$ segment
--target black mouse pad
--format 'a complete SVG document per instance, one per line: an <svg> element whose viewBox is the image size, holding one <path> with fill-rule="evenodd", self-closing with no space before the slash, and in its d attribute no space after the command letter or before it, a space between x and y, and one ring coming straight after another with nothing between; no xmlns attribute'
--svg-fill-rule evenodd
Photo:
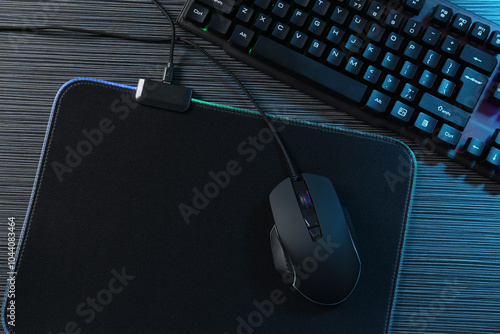
<svg viewBox="0 0 500 334"><path fill-rule="evenodd" d="M264 122L257 114L195 101L186 113L176 113L141 106L135 103L133 88L94 80L80 79L64 85L56 99L18 253L14 276L9 291L15 291L13 298L6 297L3 304L3 323L9 333L198 333L243 334L256 333L385 333L389 331L406 226L411 205L415 167L414 156L408 148L396 140L379 136L282 119L276 120L276 125L300 171L326 176L332 180L343 206L350 212L351 226L362 263L359 285L346 301L335 307L320 306L310 302L283 282L273 266L269 236L273 223L268 197L273 188L288 176L284 163ZM307 279L308 272L315 270L315 262L304 264L301 279ZM325 243L324 252L334 251L335 246Z"/></svg>

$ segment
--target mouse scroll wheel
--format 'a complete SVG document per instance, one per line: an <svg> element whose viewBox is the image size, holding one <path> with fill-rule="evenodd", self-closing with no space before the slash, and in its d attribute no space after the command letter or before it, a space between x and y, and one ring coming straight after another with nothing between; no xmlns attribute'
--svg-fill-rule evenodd
<svg viewBox="0 0 500 334"><path fill-rule="evenodd" d="M301 190L303 191L299 191L297 195L299 203L302 209L307 209L305 210L312 208L313 205L312 202L309 192L306 190Z"/></svg>

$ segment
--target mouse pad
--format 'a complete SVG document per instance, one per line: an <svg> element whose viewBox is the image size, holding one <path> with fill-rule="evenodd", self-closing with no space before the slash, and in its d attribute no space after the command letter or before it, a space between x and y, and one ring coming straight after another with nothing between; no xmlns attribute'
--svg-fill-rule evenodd
<svg viewBox="0 0 500 334"><path fill-rule="evenodd" d="M176 113L142 106L135 103L134 88L90 79L77 79L66 84L56 98L17 256L15 271L9 290L16 293L3 299L3 325L9 333L218 333L223 334L278 333L385 333L389 331L406 226L409 218L416 168L413 154L405 145L390 138L274 117L275 124L300 171L326 176L331 179L342 204L350 214L350 225L362 263L359 282L351 296L337 307L329 307L313 304L284 282L274 268L269 237L273 222L268 196L275 186L288 176L286 166L263 120L252 112L194 101L187 113ZM303 265L299 278L305 280L315 269L321 259L312 259ZM335 251L335 245L324 242L320 251L324 254Z"/></svg>

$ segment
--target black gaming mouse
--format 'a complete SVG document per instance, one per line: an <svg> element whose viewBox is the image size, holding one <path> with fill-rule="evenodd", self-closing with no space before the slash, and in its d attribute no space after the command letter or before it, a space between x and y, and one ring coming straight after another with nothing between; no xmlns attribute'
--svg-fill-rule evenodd
<svg viewBox="0 0 500 334"><path fill-rule="evenodd" d="M325 177L306 173L297 181L288 178L280 183L270 194L270 202L275 223L270 233L274 264L276 269L282 276L284 280L292 282L293 286L304 296L315 303L326 305L335 305L346 299L354 289L359 279L361 265L357 250L352 239L343 210L331 181Z"/></svg>

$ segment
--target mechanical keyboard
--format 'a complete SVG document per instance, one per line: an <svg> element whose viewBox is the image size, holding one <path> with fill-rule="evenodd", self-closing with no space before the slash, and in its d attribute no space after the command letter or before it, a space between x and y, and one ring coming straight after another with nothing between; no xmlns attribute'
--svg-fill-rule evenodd
<svg viewBox="0 0 500 334"><path fill-rule="evenodd" d="M448 2L437 0L242 0L187 0L179 18L179 25L223 47L227 53L287 83L376 126L384 126L403 135L430 150L438 152L500 183L500 75L499 71L500 49L500 27Z"/></svg>

